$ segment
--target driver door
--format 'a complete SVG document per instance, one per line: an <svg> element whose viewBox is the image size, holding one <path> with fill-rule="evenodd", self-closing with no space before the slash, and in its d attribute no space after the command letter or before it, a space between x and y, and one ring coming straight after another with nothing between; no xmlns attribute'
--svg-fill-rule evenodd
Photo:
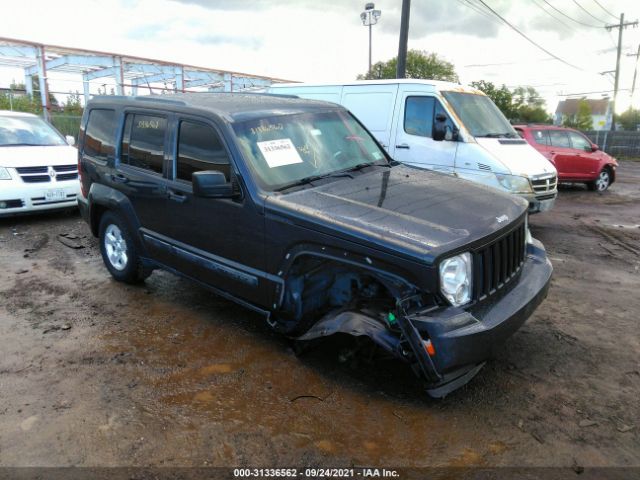
<svg viewBox="0 0 640 480"><path fill-rule="evenodd" d="M446 124L449 132L453 132L454 126L450 118L438 99L434 96L426 95L422 92L404 92L401 96L395 138L391 145L392 157L397 161L421 168L439 171L450 174L454 174L455 160L458 142L450 140L437 141L433 139L434 122L437 116L444 115Z"/></svg>

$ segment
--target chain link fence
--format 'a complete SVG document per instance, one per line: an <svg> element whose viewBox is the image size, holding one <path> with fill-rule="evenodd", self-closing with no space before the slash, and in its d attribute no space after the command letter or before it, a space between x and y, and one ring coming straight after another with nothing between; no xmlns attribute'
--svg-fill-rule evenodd
<svg viewBox="0 0 640 480"><path fill-rule="evenodd" d="M585 131L584 133L605 152L615 157L630 158L640 158L640 131Z"/></svg>
<svg viewBox="0 0 640 480"><path fill-rule="evenodd" d="M59 131L64 135L72 135L77 141L81 120L81 116L79 115L55 114L51 114L50 119L51 124Z"/></svg>

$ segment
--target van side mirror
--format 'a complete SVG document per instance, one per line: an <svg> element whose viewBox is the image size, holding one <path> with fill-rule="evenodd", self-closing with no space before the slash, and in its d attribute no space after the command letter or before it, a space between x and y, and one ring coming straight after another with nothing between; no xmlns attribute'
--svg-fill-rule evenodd
<svg viewBox="0 0 640 480"><path fill-rule="evenodd" d="M433 126L433 130L432 137L434 141L442 141L446 139L447 133L446 117L443 113L438 113L435 117L435 121Z"/></svg>
<svg viewBox="0 0 640 480"><path fill-rule="evenodd" d="M195 196L209 198L231 198L236 196L232 183L227 182L225 175L219 171L202 171L193 173L192 178L192 182L193 192Z"/></svg>

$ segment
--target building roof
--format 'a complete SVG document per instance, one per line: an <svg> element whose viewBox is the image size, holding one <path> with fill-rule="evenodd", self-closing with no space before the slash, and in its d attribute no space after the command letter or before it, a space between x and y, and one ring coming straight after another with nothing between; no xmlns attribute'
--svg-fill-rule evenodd
<svg viewBox="0 0 640 480"><path fill-rule="evenodd" d="M605 115L608 111L610 100L609 98L596 99L576 98L571 98L559 102L556 110L556 114L568 115L569 116L577 114L579 102L585 100L590 105L592 115Z"/></svg>
<svg viewBox="0 0 640 480"><path fill-rule="evenodd" d="M89 105L111 105L132 106L146 108L156 108L164 110L183 111L191 110L208 111L230 122L250 120L281 115L316 112L339 109L344 108L332 103L316 100L303 99L292 96L268 94L234 93L179 93L175 94L136 96L117 96L109 95L92 97Z"/></svg>

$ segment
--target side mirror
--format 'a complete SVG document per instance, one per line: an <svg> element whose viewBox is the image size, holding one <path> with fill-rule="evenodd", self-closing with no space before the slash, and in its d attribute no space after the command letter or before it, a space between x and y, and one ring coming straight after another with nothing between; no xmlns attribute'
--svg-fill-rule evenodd
<svg viewBox="0 0 640 480"><path fill-rule="evenodd" d="M74 137L70 135L66 135L65 138L66 141L68 145L73 146L75 145L75 139Z"/></svg>
<svg viewBox="0 0 640 480"><path fill-rule="evenodd" d="M447 119L445 115L440 113L435 116L435 121L433 126L433 130L432 137L434 141L442 141L446 139L447 133L447 128L446 121Z"/></svg>
<svg viewBox="0 0 640 480"><path fill-rule="evenodd" d="M237 195L231 183L227 182L225 175L219 171L201 171L193 173L192 180L193 192L195 196L209 198L231 198Z"/></svg>
<svg viewBox="0 0 640 480"><path fill-rule="evenodd" d="M598 150L599 150L599 146L596 144L592 144L591 147L591 151L594 152Z"/></svg>

